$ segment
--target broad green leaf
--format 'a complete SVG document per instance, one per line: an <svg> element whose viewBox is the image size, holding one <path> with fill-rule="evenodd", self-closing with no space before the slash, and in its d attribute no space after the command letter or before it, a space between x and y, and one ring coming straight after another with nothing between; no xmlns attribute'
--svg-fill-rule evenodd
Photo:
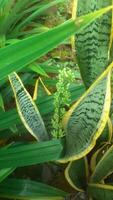
<svg viewBox="0 0 113 200"><path fill-rule="evenodd" d="M6 180L0 184L0 197L4 198L13 199L32 200L30 199L45 200L64 200L66 196L68 193L65 192L61 190L45 184L29 180L19 179L8 179Z"/></svg>
<svg viewBox="0 0 113 200"><path fill-rule="evenodd" d="M32 165L40 163L42 163L50 161L54 161L59 159L63 157L64 153L64 142L60 140L50 140L52 141L40 142L41 143L35 142L31 144L17 146L8 148L9 149L0 149L0 169L7 168L15 168L19 167Z"/></svg>
<svg viewBox="0 0 113 200"><path fill-rule="evenodd" d="M22 82L19 77L16 73L11 73L13 74L9 75L9 79L13 90L17 107L18 113L23 123L26 128L36 139L40 141L43 140L48 140L49 138L43 121L37 107L36 106L32 99L30 95L25 88Z"/></svg>
<svg viewBox="0 0 113 200"><path fill-rule="evenodd" d="M83 157L90 152L95 145L97 139L102 133L104 129L108 119L109 115L111 99L111 89L110 85L111 73L111 68L113 67L113 63L111 63L111 64L107 69L94 83L84 94L69 110L65 115L63 121L63 125L66 135L66 153L64 159L60 161L62 162L66 162L79 159Z"/></svg>
<svg viewBox="0 0 113 200"><path fill-rule="evenodd" d="M76 190L79 191L84 192L82 191L86 190L87 181L88 177L88 166L87 159L85 158L80 159L75 161L70 162L67 167L65 171L65 176L70 185Z"/></svg>
<svg viewBox="0 0 113 200"><path fill-rule="evenodd" d="M89 195L95 199L96 200L113 200L113 186L104 184L105 185L101 184L89 184L88 191Z"/></svg>
<svg viewBox="0 0 113 200"><path fill-rule="evenodd" d="M113 173L113 144L103 156L99 162L98 163L91 177L91 182L99 182L103 179L105 178L112 173Z"/></svg>
<svg viewBox="0 0 113 200"><path fill-rule="evenodd" d="M44 55L51 50L56 47L73 34L79 33L80 32L92 22L103 14L107 12L112 9L112 6L105 8L95 12L79 18L75 21L73 20L69 20L62 24L52 29L41 34L36 35L22 40L23 41L19 41L16 43L0 49L0 80L1 80L11 73L11 72L20 70L21 69L34 61Z"/></svg>
<svg viewBox="0 0 113 200"><path fill-rule="evenodd" d="M87 88L92 84L97 77L105 70L109 63L108 53L111 33L112 19L112 12L109 12L101 17L101 18L96 20L92 23L88 27L78 34L76 35L75 42L77 58L78 63L82 77L83 80L86 87ZM84 0L80 0L78 1L77 10L77 16L79 17L81 16L100 9L107 6L112 5L112 0L102 1L98 1Z"/></svg>

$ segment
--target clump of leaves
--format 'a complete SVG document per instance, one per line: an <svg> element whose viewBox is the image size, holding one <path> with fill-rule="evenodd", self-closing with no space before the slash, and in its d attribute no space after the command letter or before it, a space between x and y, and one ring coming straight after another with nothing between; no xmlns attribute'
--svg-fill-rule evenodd
<svg viewBox="0 0 113 200"><path fill-rule="evenodd" d="M6 179L8 175L12 173L17 168L46 162L55 161L61 159L65 162L70 160L74 162L72 155L78 159L78 149L83 158L83 144L86 149L85 156L89 151L89 143L90 139L88 139L87 135L90 135L92 140L94 134L90 130L90 126L88 126L88 130L86 133L86 137L78 137L78 126L76 129L77 140L73 140L73 131L75 128L70 132L70 124L85 125L79 121L79 124L69 116L69 123L66 123L66 151L64 151L65 145L62 140L54 140L28 143L26 144L15 142L14 147L13 145L0 149L0 181L4 181L0 185L0 196L16 199L52 199L65 199L67 193L52 187L51 189L48 185L41 184L37 182L34 183L31 181L20 179L10 180L12 179ZM6 41L4 45L9 44L8 46L0 49L0 71L1 69L0 80L2 80L2 84L4 84L4 80L11 72L18 71L22 72L24 66L26 71L30 64L60 44L67 39L73 34L77 34L81 32L81 30L87 26L104 13L111 9L110 7L104 9L79 18L76 22L73 20L69 20L59 26L56 27L40 34L34 29L35 36L32 36L33 29L25 33L25 31L30 26L33 21L34 17L39 15L42 10L45 11L48 7L47 3L45 6L38 10L38 14L36 16L37 11L35 10L33 14L23 21L23 14L20 20L20 16L21 6L23 5L23 11L25 6L23 4L29 2L28 0L24 1L13 1L18 2L20 6L18 12L16 11L10 12L11 16L8 16L8 20L4 19L2 22L2 26ZM22 84L21 80L17 79L13 84L19 85L21 86L19 92L16 86L14 92L16 102L17 102L21 112L19 114L24 118L23 123L28 128L34 130L34 125L37 120L32 111L35 106L32 100ZM68 92L69 84L70 76L65 75L65 79L60 78L59 84L57 86L57 91L62 93L58 93L56 100L60 109L56 112L60 111L62 115L59 115L59 121L58 128L60 125L61 119L65 112L65 106L68 106L69 102L68 101L70 96ZM90 105L90 96L96 97L101 85L98 80L94 86L80 99L75 109L76 113L72 111L75 117L77 115L79 110L85 110L82 113L84 119L87 109ZM7 130L11 125L9 121L7 124L7 119L13 121L13 125L20 123L18 116L15 109L0 113L0 129L2 134L9 134ZM100 95L104 98L105 94L109 97L106 92L110 87L110 78L111 68L105 77L105 80L101 78L103 85ZM51 103L52 97L50 98L43 105L38 107L42 115L47 114L47 109ZM69 136L71 143L73 141L78 142L73 144L77 149L69 148L70 143L68 146ZM93 121L96 121L93 127L97 130L96 126L100 124L94 115ZM40 120L37 124L38 128L35 127L36 133L40 133ZM99 110L98 107L102 110L106 108L106 104L100 107L97 103L96 110ZM19 13L16 22L14 16L15 13ZM30 13L29 6L25 12ZM109 105L108 99L104 99ZM58 134L57 138L62 135L56 132ZM85 127L79 126L81 130ZM56 0L57 3L62 0ZM64 76L67 72L67 69L64 73ZM82 130L82 135L84 136L84 132ZM65 159L65 153L68 159ZM12 43L16 40L19 42ZM100 119L101 114L97 117ZM107 118L104 114L103 118ZM94 139L98 139L95 135ZM32 8L34 11L34 4ZM40 102L42 103L43 97ZM28 35L32 35L29 38ZM97 86L99 82L99 88ZM76 91L75 87L73 91ZM89 116L91 112L89 110ZM28 37L25 39L21 38ZM83 104L84 107L80 106Z"/></svg>
<svg viewBox="0 0 113 200"><path fill-rule="evenodd" d="M56 85L56 88L57 90L54 95L54 109L55 107L54 114L52 120L52 125L53 129L51 134L52 134L53 137L58 138L63 137L65 134L63 129L62 128L62 118L63 116L66 112L66 106L70 107L70 95L71 95L69 91L70 84L74 81L75 75L74 77L74 72L69 68L68 67L61 70L59 70L58 81Z"/></svg>

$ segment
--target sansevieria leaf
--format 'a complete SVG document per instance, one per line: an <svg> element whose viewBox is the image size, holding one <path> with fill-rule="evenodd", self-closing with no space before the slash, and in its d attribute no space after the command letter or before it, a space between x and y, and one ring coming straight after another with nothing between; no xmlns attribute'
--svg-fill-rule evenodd
<svg viewBox="0 0 113 200"><path fill-rule="evenodd" d="M110 106L111 100L111 89L110 85L111 71L111 67L113 66L113 62L108 68L94 83L87 91L70 109L66 114L63 119L63 125L66 135L66 153L64 159L60 161L62 162L66 162L79 159L83 157L91 151L91 150L95 145L97 139L101 134L107 122L109 115Z"/></svg>
<svg viewBox="0 0 113 200"><path fill-rule="evenodd" d="M86 157L83 158L75 161L70 162L67 167L65 171L65 176L70 185L75 189L81 192L82 192L86 189L88 174L88 165Z"/></svg>
<svg viewBox="0 0 113 200"><path fill-rule="evenodd" d="M25 88L23 84L18 75L15 72L11 74L10 73L9 78L10 82L13 90L16 102L18 112L21 119L24 125L31 134L32 135L38 140L41 141L50 139L49 138L49 137L46 130L44 123L38 110L38 109L32 99L30 95Z"/></svg>
<svg viewBox="0 0 113 200"><path fill-rule="evenodd" d="M75 34L79 33L91 23L96 19L112 9L112 6L108 6L110 7L105 8L81 17L76 19L76 21L74 20L68 20L64 23L43 33L39 34L37 34L34 36L29 37L18 42L0 49L0 80L1 80L7 77L7 75L8 75L14 71L17 71L28 65L39 58L47 53L67 39L73 34Z"/></svg>
<svg viewBox="0 0 113 200"><path fill-rule="evenodd" d="M105 70L108 64L109 60L108 55L110 39L111 34L112 16L112 12L110 11L111 12L107 13L100 18L96 20L87 27L80 33L76 35L75 41L77 58L78 64L81 72L82 78L87 89L90 86L96 78ZM107 6L112 5L112 0L101 1L93 0L78 0L77 11L77 16L79 17L83 15L87 14L93 11L93 12Z"/></svg>

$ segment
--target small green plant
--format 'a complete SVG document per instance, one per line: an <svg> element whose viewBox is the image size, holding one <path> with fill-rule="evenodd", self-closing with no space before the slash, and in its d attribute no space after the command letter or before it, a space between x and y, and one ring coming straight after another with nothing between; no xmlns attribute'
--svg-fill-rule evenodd
<svg viewBox="0 0 113 200"><path fill-rule="evenodd" d="M69 91L70 84L74 81L75 77L74 72L69 68L67 67L60 70L59 69L58 82L56 85L56 88L57 90L54 95L54 114L52 118L52 133L51 133L54 138L60 138L64 136L65 134L62 125L62 119L64 115L66 112L66 106L69 107L71 99L70 100L71 95Z"/></svg>

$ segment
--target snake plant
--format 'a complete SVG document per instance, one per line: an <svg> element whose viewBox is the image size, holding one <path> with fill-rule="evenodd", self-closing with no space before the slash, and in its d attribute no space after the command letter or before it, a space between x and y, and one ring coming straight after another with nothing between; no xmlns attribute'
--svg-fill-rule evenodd
<svg viewBox="0 0 113 200"><path fill-rule="evenodd" d="M65 116L64 119L64 126L66 130L67 134L67 154L64 162L67 160L72 160L68 165L65 172L66 179L67 179L71 186L80 192L86 192L86 196L89 198L99 200L106 199L113 200L113 187L112 178L113 168L112 155L113 151L112 142L112 122L109 130L110 132L110 141L108 138L105 143L99 143L103 146L97 150L91 153L91 156L85 157L90 150L91 152L91 146L96 146L96 141L99 135L102 134L108 121L109 121L109 116L111 116L110 109L112 106L112 97L111 93L112 89L112 77L110 79L109 86L105 90L104 86L106 83L106 79L109 75L112 76L112 72L113 63L108 67L108 63L112 60L112 56L110 53L110 48L112 45L112 13L110 13L97 20L76 36L75 41L77 59L83 81L85 85L87 90L85 94L80 99L77 103L75 103ZM112 4L112 1L90 1L78 0L77 11L77 16L88 13L93 10L93 11L101 7ZM108 92L107 95L100 92L103 90ZM102 99L105 96L109 98L102 101ZM101 106L103 103L103 109ZM81 150L79 149L81 144ZM75 156L73 152L76 152ZM90 159L90 165L88 164ZM91 88L93 90L91 93ZM74 139L71 141L72 137Z"/></svg>
<svg viewBox="0 0 113 200"><path fill-rule="evenodd" d="M111 41L112 15L111 11L113 8L111 0L104 1L88 0L77 0L77 16L76 20L70 19L63 23L53 28L44 30L40 33L36 32L29 37L29 33L25 38L25 30L33 25L33 21L41 13L56 4L65 0L55 0L51 2L45 1L44 4L39 1L20 0L16 1L0 1L1 10L0 15L0 68L0 82L3 87L8 77L13 90L16 103L18 114L15 109L0 113L0 131L7 134L7 129L11 129L12 125L24 125L27 130L37 141L25 144L12 143L0 148L0 196L12 199L52 199L58 200L68 199L69 193L47 185L31 181L19 179L8 179L7 176L11 174L16 168L26 166L53 161L64 163L70 162L67 167L65 173L66 179L74 189L86 194L84 198L88 195L95 199L102 199L104 195L106 199L112 199L113 195L112 183L108 184L109 180L105 178L112 174L113 165L111 161L113 150L112 145L104 150L105 154L98 157L98 152L100 153L103 148L97 150L103 143L101 136L107 127L108 140L106 140L106 145L112 141L112 135L110 130L111 124L110 114L111 102L111 87L113 62L108 66L111 59L110 49L111 45ZM76 57L77 61L85 87L87 91L80 97L78 101L73 102L78 98L85 88L82 86L82 92L77 95L77 87L74 87L74 92L71 98L72 106L66 113L63 118L62 127L65 136L61 139L51 139L50 135L47 131L41 114L49 114L54 111L53 100L53 96L43 99L39 102L37 107L30 94L29 94L22 81L16 73L21 72L23 75L24 69L27 73L32 66L36 64L38 59L69 38L69 37L75 34ZM88 169L88 162L91 162L91 175ZM39 66L40 74L47 75ZM101 138L101 142L98 144L98 138ZM93 159L90 159L90 152ZM3 108L3 102L1 100Z"/></svg>

